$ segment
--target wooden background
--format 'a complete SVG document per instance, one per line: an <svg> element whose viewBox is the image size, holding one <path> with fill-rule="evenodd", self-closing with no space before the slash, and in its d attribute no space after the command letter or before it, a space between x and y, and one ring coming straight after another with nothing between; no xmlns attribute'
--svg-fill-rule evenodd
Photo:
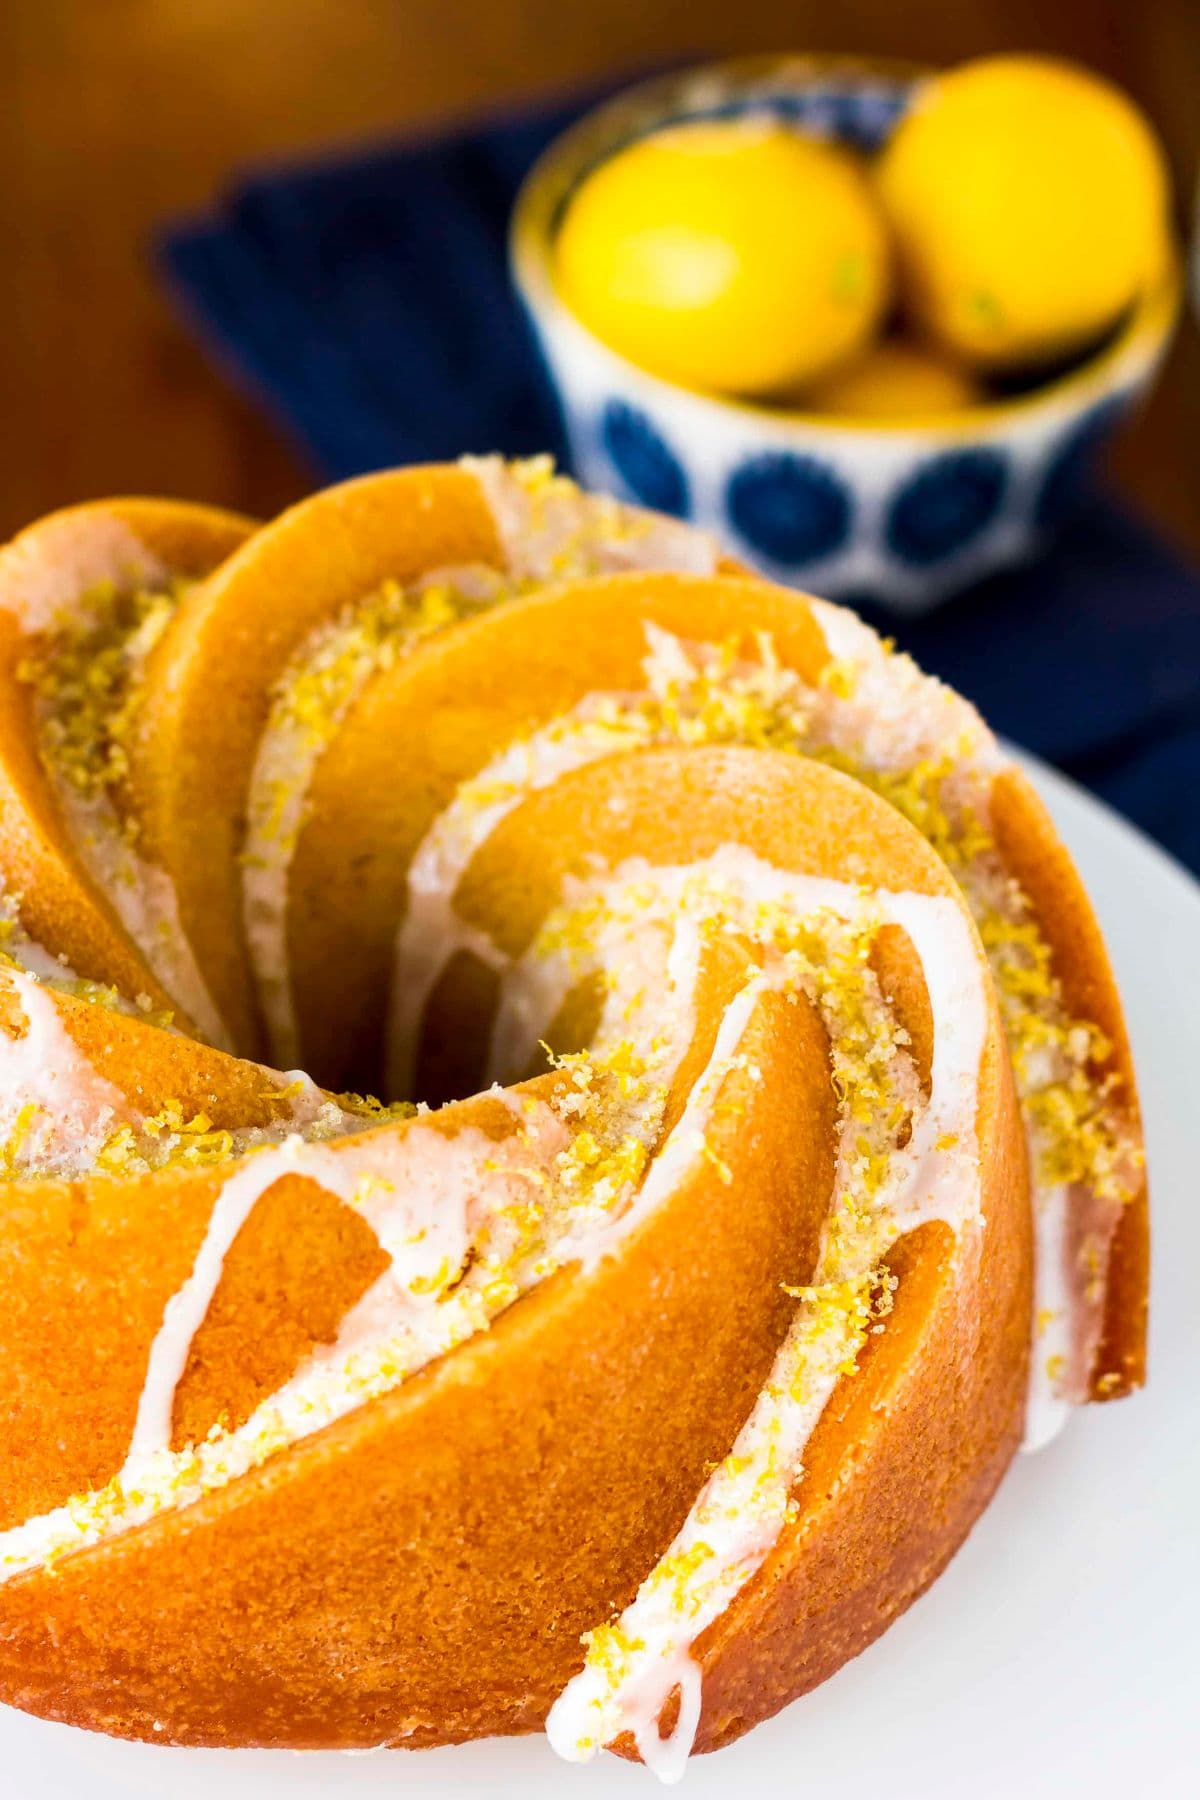
<svg viewBox="0 0 1200 1800"><path fill-rule="evenodd" d="M143 491L188 495L267 514L312 486L312 474L208 364L172 317L147 266L146 237L160 220L207 203L245 162L419 126L672 54L775 48L871 51L944 62L995 48L1047 49L1077 56L1122 81L1156 121L1172 156L1183 219L1200 169L1200 4L1191 0L0 0L0 534L57 505L106 492ZM1200 343L1189 319L1156 397L1113 456L1118 480L1169 533L1200 552Z"/></svg>

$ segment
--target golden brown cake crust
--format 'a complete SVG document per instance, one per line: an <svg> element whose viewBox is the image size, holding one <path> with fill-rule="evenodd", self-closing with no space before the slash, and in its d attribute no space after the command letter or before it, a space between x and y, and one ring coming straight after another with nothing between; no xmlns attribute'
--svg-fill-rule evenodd
<svg viewBox="0 0 1200 1800"><path fill-rule="evenodd" d="M1004 858L1029 896L1053 954L1054 968L1074 1013L1099 1025L1111 1047L1111 1066L1119 1081L1116 1097L1135 1133L1140 1136L1140 1115L1132 1057L1121 1004L1104 941L1087 891L1043 804L1023 773L1013 768L997 777L992 790L993 824ZM1144 1162L1134 1173L1132 1192L1124 1203L1110 1244L1105 1277L1104 1329L1091 1372L1091 1396L1094 1400L1119 1399L1145 1382L1150 1253L1148 1180Z"/></svg>
<svg viewBox="0 0 1200 1800"><path fill-rule="evenodd" d="M50 628L59 609L69 612L80 594L104 582L203 578L252 533L254 522L222 510L188 503L134 498L91 502L57 512L29 527L0 551L0 881L9 894L20 894L26 928L40 943L126 993L148 992L161 1007L170 1002L114 917L110 899L87 874L69 837L36 750L32 690L19 674L42 629Z"/></svg>
<svg viewBox="0 0 1200 1800"><path fill-rule="evenodd" d="M0 1699L47 1717L161 1744L351 1747L434 1744L536 1729L585 1660L585 1635L629 1608L753 1410L819 1268L836 1187L842 1115L828 1020L811 993L764 981L718 1074L696 1154L610 1253L552 1268L452 1350L199 1498L0 1580ZM716 1749L826 1678L885 1629L938 1575L989 1500L1020 1439L1029 1378L1034 1248L1026 1136L997 994L957 879L928 840L869 784L751 730L724 743L719 731L629 743L523 790L466 855L451 896L464 943L433 984L416 1043L417 1092L445 1104L432 1115L370 1114L371 1130L319 1139L331 1159L469 1139L499 1168L539 1107L574 1135L580 1114L570 1054L503 1094L480 1089L504 980L572 891L606 869L713 869L731 849L767 871L941 907L967 949L957 975L983 993L972 1093L979 1208L901 1229L870 1276L874 1310L804 1448L786 1516L757 1567L691 1648L704 1680L696 1749ZM313 629L380 585L449 564L498 562L501 536L478 481L464 469L427 468L368 478L316 497L261 531L207 510L123 501L46 520L0 556L0 752L0 873L30 930L86 978L171 1003L76 852L37 754L29 688L20 676L45 561L69 599L97 566L127 579L131 543L148 547L148 566L198 580L148 656L129 779L142 850L173 882L183 928L241 1057L51 984L41 989L60 1048L103 1077L119 1114L202 1119L201 1135L286 1131L292 1087L248 1056L266 1053L240 885L251 768L280 674ZM462 620L376 671L318 761L289 872L287 949L304 1054L331 1085L379 1068L385 994L414 857L434 822L495 755L600 695L641 693L648 626L683 644L769 647L786 674L814 693L839 677L818 604L723 568L721 574L628 573L539 590ZM233 1142L213 1160L7 1180L0 1193L0 1533L121 1479L163 1318L195 1268L231 1174L255 1161ZM337 1334L391 1263L358 1200L298 1166L272 1177L230 1244L170 1395L168 1449L180 1454L238 1429ZM1021 884L1067 1009L1110 1040L1113 1105L1136 1141L1137 1097L1119 1000L1092 910L1068 856L1025 778L1006 768L991 781L988 825L1005 870ZM713 1065L731 1009L763 973L768 952L741 917L698 949L689 1039L665 1091L650 1169ZM1143 1380L1148 1261L1145 1182L1141 1168L1111 1237L1091 1396L1108 1399ZM867 961L915 1091L933 1092L940 1002L911 933L895 922L873 929ZM613 970L580 979L542 1025L556 1047L587 1050ZM18 1051L38 1026L27 976L0 959L0 1050Z"/></svg>
<svg viewBox="0 0 1200 1800"><path fill-rule="evenodd" d="M807 1008L776 1006L751 1054L770 1077L746 1093L754 1109L720 1153L736 1159L732 1186L704 1164L641 1229L620 1258L585 1276L558 1276L512 1308L490 1332L405 1386L197 1506L0 1588L0 1670L8 1697L47 1715L161 1741L301 1744L430 1741L536 1726L579 1660L579 1632L630 1597L646 1567L666 1546L713 1458L722 1454L764 1375L789 1311L777 1271L804 1278L831 1175L825 1037ZM861 1465L870 1500L850 1562L835 1555L853 1617L875 1610L875 1584L914 1581L892 1558L890 1514L876 1505L893 1484L910 1499L929 1471L912 1447L930 1431L958 1446L938 1475L958 1499L937 1541L944 1556L974 1516L1012 1447L1023 1384L1028 1263L1021 1153L993 1027L979 1123L996 1221L982 1275L1005 1293L1003 1327L994 1331L954 1275L940 1231L907 1240L896 1313L871 1364L850 1382L846 1419L823 1422L813 1467L837 1466L862 1435L874 1399L897 1390L894 1427ZM855 830L864 880L886 868L920 891L951 891L938 861L891 810L837 774L790 759L735 752L658 752L605 764L602 781L550 790L515 818L534 913L538 886L555 882L565 820L609 854L661 827L661 856L737 832L785 866L822 869L837 852L837 826ZM214 1180L200 1174L78 1190L5 1221L9 1293L27 1292L36 1263L42 1308L31 1336L10 1335L2 1351L31 1408L67 1433L65 1360L81 1362L71 1300L81 1265L90 1268L97 1330L103 1293L131 1353L110 1401L97 1391L74 1429L93 1446L92 1481L118 1462L138 1384L133 1350L188 1265ZM945 1316L956 1290L960 1317L981 1334L972 1368L985 1399L965 1440L943 1412L962 1347ZM268 1216L238 1244L226 1281L253 1255L261 1279L271 1271ZM276 1232L308 1230L308 1197L280 1187ZM789 1660L773 1655L774 1684L757 1677L755 1713L774 1709ZM216 1315L196 1354L238 1366ZM719 1017L727 990L713 971L701 1019ZM813 1530L840 1543L846 1519L839 1505ZM754 1587L774 1588L785 1544ZM692 803L664 819L666 790ZM827 1654L839 1661L850 1639L838 1635ZM54 1497L27 1488L21 1507ZM73 1201L70 1251L60 1239ZM564 1556L564 1520L576 1549Z"/></svg>

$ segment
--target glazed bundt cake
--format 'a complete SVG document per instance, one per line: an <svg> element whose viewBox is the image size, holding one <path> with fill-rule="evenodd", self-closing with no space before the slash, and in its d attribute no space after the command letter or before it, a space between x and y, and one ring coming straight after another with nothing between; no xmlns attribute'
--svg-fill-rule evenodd
<svg viewBox="0 0 1200 1800"><path fill-rule="evenodd" d="M988 1500L1021 1438L1045 1438L1072 1403L1123 1395L1143 1380L1148 1228L1135 1090L1119 1004L1089 901L1039 801L970 707L843 610L746 576L696 529L582 493L545 464L485 460L371 476L318 495L266 527L186 504L121 500L54 514L0 552L0 1042L5 1176L0 1223L0 1697L46 1717L175 1745L416 1746L543 1728L568 1759L611 1747L673 1775L821 1681L878 1635L938 1574Z"/></svg>

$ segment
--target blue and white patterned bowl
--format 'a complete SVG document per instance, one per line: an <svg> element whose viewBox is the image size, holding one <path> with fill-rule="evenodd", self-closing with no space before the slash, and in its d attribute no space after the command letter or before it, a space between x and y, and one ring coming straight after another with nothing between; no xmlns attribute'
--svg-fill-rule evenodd
<svg viewBox="0 0 1200 1800"><path fill-rule="evenodd" d="M731 552L771 576L835 598L873 597L907 613L922 611L997 568L1029 559L1072 504L1095 450L1156 374L1179 310L1178 270L1139 302L1117 332L1091 359L1032 391L942 417L864 424L710 396L665 382L627 361L591 334L563 304L552 279L552 240L566 203L587 171L630 140L682 119L771 114L869 151L878 148L903 113L923 76L913 68L835 58L757 59L727 63L651 81L598 108L559 139L532 170L517 201L511 232L512 270L564 411L572 458L581 480L717 530Z"/></svg>

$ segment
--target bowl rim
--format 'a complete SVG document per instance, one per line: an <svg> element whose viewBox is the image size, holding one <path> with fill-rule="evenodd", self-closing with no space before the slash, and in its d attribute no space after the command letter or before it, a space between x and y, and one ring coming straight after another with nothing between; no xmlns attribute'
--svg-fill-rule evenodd
<svg viewBox="0 0 1200 1800"><path fill-rule="evenodd" d="M748 421L815 434L901 437L918 431L942 438L969 438L1050 410L1084 410L1115 388L1138 385L1141 370L1126 368L1138 354L1151 366L1164 352L1179 317L1183 292L1182 250L1172 233L1167 263L1161 277L1138 294L1123 319L1093 353L1061 374L1023 392L940 413L923 412L879 417L841 415L741 398L672 381L630 360L589 329L561 296L552 272L552 248L562 199L591 167L657 126L686 119L686 93L712 81L736 87L763 80L767 91L802 91L832 77L867 88L882 81L913 86L939 72L935 66L886 57L816 52L719 58L658 74L636 82L588 109L543 150L521 182L510 219L508 241L511 277L530 315L556 314L641 384Z"/></svg>

